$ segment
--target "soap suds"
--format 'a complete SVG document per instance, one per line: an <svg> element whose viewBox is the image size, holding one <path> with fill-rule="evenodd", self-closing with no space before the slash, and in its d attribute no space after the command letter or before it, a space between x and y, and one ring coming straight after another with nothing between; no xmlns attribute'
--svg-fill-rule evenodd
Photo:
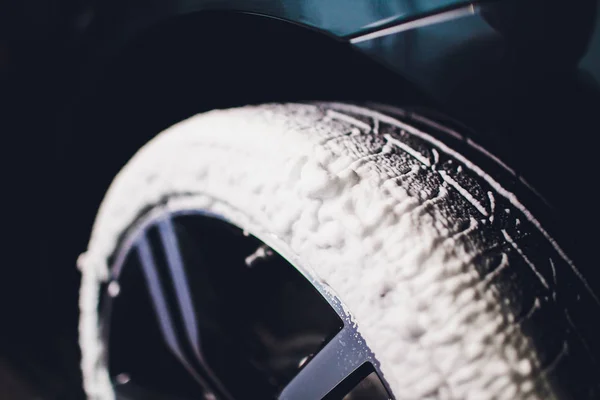
<svg viewBox="0 0 600 400"><path fill-rule="evenodd" d="M465 237L442 239L439 222L446 220L447 189L441 188L434 197L421 200L409 194L410 187L381 175L375 162L368 161L359 169L341 174L336 161L346 157L345 166L371 153L363 143L368 135L341 135L364 123L337 117L332 121L321 108L309 105L272 105L211 112L193 117L170 128L147 144L116 177L99 211L87 252L81 260L82 277L80 335L83 352L82 366L86 391L92 399L114 399L102 353L102 344L98 330L97 300L100 282L109 277L107 259L115 252L119 237L146 207L160 203L166 194L186 193L172 200L191 208L200 208L225 217L251 233L272 231L309 273L326 282L352 313L363 335L380 362L382 370L397 399L461 399L500 398L546 399L554 397L539 372L539 362L532 346L494 290L484 290L478 284L482 279L474 265L472 242L478 222L470 219ZM430 168L430 159L392 136L386 139L422 163ZM344 141L351 141L363 154L350 154ZM323 153L324 144L336 144ZM483 205L474 206L482 214Z"/></svg>

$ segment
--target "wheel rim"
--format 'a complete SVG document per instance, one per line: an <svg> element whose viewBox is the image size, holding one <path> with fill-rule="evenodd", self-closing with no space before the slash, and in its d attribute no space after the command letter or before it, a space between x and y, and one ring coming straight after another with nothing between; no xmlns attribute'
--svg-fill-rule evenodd
<svg viewBox="0 0 600 400"><path fill-rule="evenodd" d="M242 230L219 216L195 210L155 209L144 217L125 237L116 255L110 279L101 292L100 305L104 355L117 399L199 399L240 400L244 399L327 400L392 399L391 391L380 370L379 363L358 330L352 316L327 286L308 275L297 262L291 263L271 246Z"/></svg>

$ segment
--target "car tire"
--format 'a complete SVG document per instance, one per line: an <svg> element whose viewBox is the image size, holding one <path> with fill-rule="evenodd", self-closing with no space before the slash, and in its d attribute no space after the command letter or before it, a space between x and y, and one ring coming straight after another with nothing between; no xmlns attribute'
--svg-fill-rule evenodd
<svg viewBox="0 0 600 400"><path fill-rule="evenodd" d="M168 205L217 213L253 235L277 238L281 251L301 260L309 274L335 292L355 318L359 331L369 344L396 399L503 399L600 398L593 329L585 319L598 310L597 298L575 266L530 210L500 181L448 144L461 135L438 125L413 120L348 104L318 103L312 104L275 104L211 111L188 119L169 128L144 145L115 178L99 210L87 250L78 261L82 274L80 301L80 340L85 389L90 398L113 398L113 389L104 359L98 307L102 283L109 279L112 260L123 238L141 216L157 206Z"/></svg>

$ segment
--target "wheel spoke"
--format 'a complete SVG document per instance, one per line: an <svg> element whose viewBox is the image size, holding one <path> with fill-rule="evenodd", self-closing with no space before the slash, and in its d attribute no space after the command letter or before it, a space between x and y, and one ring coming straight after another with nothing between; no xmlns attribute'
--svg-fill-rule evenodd
<svg viewBox="0 0 600 400"><path fill-rule="evenodd" d="M212 387L218 390L222 398L231 400L231 396L221 383L204 359L201 349L196 313L177 238L172 222L170 218L162 218L157 224L161 242L164 250L167 267L173 283L178 307L184 327L186 338L191 346L195 360L209 379L212 385L208 386L205 380L195 371L190 362L186 357L176 336L172 318L169 313L164 294L159 279L154 259L148 241L144 234L138 245L140 257L150 290L162 333L168 346L184 365L205 388Z"/></svg>
<svg viewBox="0 0 600 400"><path fill-rule="evenodd" d="M322 349L318 352L285 388L279 396L279 400L293 400L322 399L333 389L366 361L372 360L372 354L356 330L346 326Z"/></svg>
<svg viewBox="0 0 600 400"><path fill-rule="evenodd" d="M109 294L122 300L120 304L132 304L132 310L125 308L117 319L126 334L124 340L115 344L119 354L130 347L134 355L144 351L138 339L146 331L126 324L135 320L127 317L136 307L143 306L145 324L150 324L153 343L165 343L159 349L165 367L152 372L155 368L131 361L139 358L114 357L115 383L125 398L139 394L142 389L157 388L159 392L198 396L210 399L233 400L230 390L238 397L277 398L281 400L338 400L347 395L382 393L389 391L381 377L377 361L338 299L311 286L309 281L284 261L278 262L274 252L263 243L256 252L246 255L261 242L252 238L234 241L241 249L224 257L218 241L232 235L222 222L183 222L162 214L129 241L134 257L130 258L134 272L124 276L116 275L113 287L106 288ZM211 296L214 288L227 288L229 278L247 287L259 288L266 295L245 306L246 313L242 319L243 334L230 334L232 327L219 308L213 314L204 312L205 307L228 307L230 303L215 302ZM289 327L284 340L316 336L319 340L300 349L283 350L269 345L268 338L280 323ZM184 385L169 386L162 385L161 377L169 375L169 371L175 371ZM141 304L133 303L122 297L125 292L133 296L146 295ZM204 269L221 267L226 264L229 269L217 274L203 274ZM195 247L193 241L205 237L209 245L203 251ZM286 283L274 285L279 290L268 292L275 281ZM266 346L267 356L254 350ZM213 347L220 340L231 345ZM282 307L293 312L279 315ZM311 311L304 316L299 305ZM274 313L272 319L263 319L265 314ZM263 285L265 276L269 277L270 285ZM207 360L202 350L209 350ZM129 379L118 380L121 374ZM140 278L147 286L139 285ZM241 338L243 345L236 347ZM256 268L260 261L263 268ZM371 382L380 382L379 387Z"/></svg>
<svg viewBox="0 0 600 400"><path fill-rule="evenodd" d="M174 284L178 304L185 327L187 338L200 362L201 361L200 338L198 332L197 322L191 294L187 280L181 255L172 222L169 218L163 218L158 224L160 236L164 249L169 272Z"/></svg>
<svg viewBox="0 0 600 400"><path fill-rule="evenodd" d="M169 311L162 286L159 278L155 261L146 235L142 235L137 242L137 249L144 276L147 284L161 333L168 347L171 351L179 360L193 377L204 387L208 387L206 382L192 367L184 354L174 329L173 320Z"/></svg>

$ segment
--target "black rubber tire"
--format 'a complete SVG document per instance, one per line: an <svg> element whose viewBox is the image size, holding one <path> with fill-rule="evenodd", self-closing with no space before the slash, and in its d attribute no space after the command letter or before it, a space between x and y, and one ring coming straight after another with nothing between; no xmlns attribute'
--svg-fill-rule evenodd
<svg viewBox="0 0 600 400"><path fill-rule="evenodd" d="M172 202L219 212L249 231L277 235L292 254L309 264L317 277L328 284L348 306L375 353L397 399L429 398L442 399L600 399L598 326L592 315L598 315L600 303L580 272L537 219L506 186L512 171L484 149L450 128L417 115L394 110L395 117L354 105L328 103L269 105L204 113L171 127L145 146L117 176L98 214L88 250L79 263L83 273L80 328L85 386L91 398L111 398L110 385L102 360L97 311L100 283L108 277L109 261L124 234L147 209ZM481 164L454 150L448 143L467 145Z"/></svg>

